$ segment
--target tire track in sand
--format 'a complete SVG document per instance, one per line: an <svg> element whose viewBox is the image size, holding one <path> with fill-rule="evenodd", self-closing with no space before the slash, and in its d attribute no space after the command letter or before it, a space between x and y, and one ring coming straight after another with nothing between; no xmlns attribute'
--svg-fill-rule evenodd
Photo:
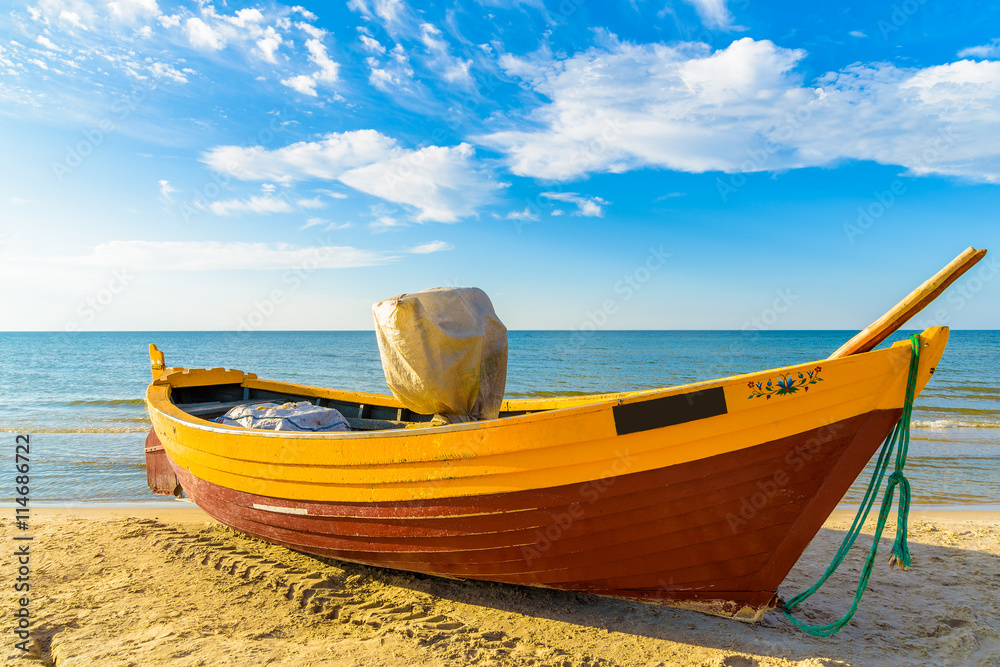
<svg viewBox="0 0 1000 667"><path fill-rule="evenodd" d="M612 667L615 663L588 655L572 655L563 649L525 641L498 629L480 629L451 615L435 612L433 598L415 601L413 591L374 581L357 574L350 575L334 561L326 561L267 543L220 526L209 527L193 532L152 519L139 519L129 523L128 537L143 537L172 556L205 567L210 567L253 589L269 589L317 617L339 622L354 631L376 636L395 632L441 654L442 658L461 664L476 663L501 665Z"/></svg>

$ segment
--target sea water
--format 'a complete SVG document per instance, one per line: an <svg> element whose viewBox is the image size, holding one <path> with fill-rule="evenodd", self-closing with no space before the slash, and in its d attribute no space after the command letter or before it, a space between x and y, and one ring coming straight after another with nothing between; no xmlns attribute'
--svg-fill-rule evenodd
<svg viewBox="0 0 1000 667"><path fill-rule="evenodd" d="M387 394L374 332L120 332L98 333L0 333L0 471L0 503L13 500L15 435L30 435L32 503L131 503L161 500L146 488L143 443L150 426L142 399L150 377L148 343L157 343L170 366L239 368L263 378ZM824 359L853 334L839 331L511 331L507 397L528 397L622 391L675 385ZM1000 331L953 331L938 370L917 400L913 416L910 454L906 469L916 505L963 506L1000 504ZM864 472L843 502L857 503L870 472ZM906 338L901 332L887 342Z"/></svg>

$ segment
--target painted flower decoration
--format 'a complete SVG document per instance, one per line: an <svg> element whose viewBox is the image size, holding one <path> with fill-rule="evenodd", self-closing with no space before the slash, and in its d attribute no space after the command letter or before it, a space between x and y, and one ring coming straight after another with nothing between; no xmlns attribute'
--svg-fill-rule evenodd
<svg viewBox="0 0 1000 667"><path fill-rule="evenodd" d="M768 401L771 397L798 393L801 389L803 393L808 392L810 386L822 381L820 374L822 367L817 365L812 371L794 372L780 375L775 386L773 380L769 379L765 383L750 381L747 386L752 390L747 399L763 397Z"/></svg>

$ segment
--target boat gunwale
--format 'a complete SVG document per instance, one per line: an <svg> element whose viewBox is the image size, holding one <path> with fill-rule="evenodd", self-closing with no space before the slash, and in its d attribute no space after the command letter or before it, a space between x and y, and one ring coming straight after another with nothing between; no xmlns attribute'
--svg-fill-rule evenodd
<svg viewBox="0 0 1000 667"><path fill-rule="evenodd" d="M898 350L911 344L907 340L894 342L891 346L837 359L824 359L698 382L659 388L565 397L564 400L581 403L562 407L538 408L532 412L489 420L408 428L327 432L295 431L275 431L223 425L189 414L170 400L170 375L176 373L191 377L190 372L207 373L220 369L208 369L169 367L148 385L145 400L147 408L167 419L179 422L190 428L226 435L249 435L272 438L339 440L418 436L497 428L529 421L550 419L587 414L625 405L713 389L764 375L772 376L825 364L848 364L877 355L898 354ZM322 387L260 378L253 374L237 371L243 375L242 387L248 381L279 385L293 389L306 389L294 393L321 398L323 392L385 398L392 403L398 403L394 396ZM559 401L562 396L516 400L518 406L537 401L541 404ZM164 396L150 397L155 390L163 390ZM232 382L185 386L218 386ZM503 406L510 406L510 401L505 399Z"/></svg>

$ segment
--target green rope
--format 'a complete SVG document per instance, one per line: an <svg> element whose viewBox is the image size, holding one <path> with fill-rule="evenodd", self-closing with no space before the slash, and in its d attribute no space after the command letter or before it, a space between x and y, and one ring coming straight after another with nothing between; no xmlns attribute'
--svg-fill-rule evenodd
<svg viewBox="0 0 1000 667"><path fill-rule="evenodd" d="M917 334L911 337L912 352L902 416L881 448L872 478L869 483L858 513L828 568L816 583L803 592L784 603L782 612L791 623L808 634L819 637L828 637L834 635L850 622L855 613L865 591L871 574L878 546L891 507L895 489L899 485L900 496L898 506L897 532L889 562L891 568L898 564L905 570L910 566L910 556L907 544L907 519L910 502L910 485L903 472L908 451L910 425L919 360L920 343ZM816 592L838 568L858 537L872 507L895 449L894 471L889 475L871 548L860 576L855 596L848 610L840 619L825 625L811 626L791 616L789 612Z"/></svg>

